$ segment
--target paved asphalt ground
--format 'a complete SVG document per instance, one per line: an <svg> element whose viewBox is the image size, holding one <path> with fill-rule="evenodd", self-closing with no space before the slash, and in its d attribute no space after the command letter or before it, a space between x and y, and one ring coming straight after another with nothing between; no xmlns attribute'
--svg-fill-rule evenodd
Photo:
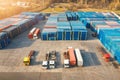
<svg viewBox="0 0 120 80"><path fill-rule="evenodd" d="M102 57L101 52L100 53L97 49L97 47L102 47L102 45L98 39L91 36L92 32L88 29L88 39L85 41L42 41L41 39L33 40L29 40L27 37L28 32L29 34L29 30L23 33L16 37L8 47L2 50L0 50L0 80L120 80L120 69L116 69L112 64L111 62L105 62ZM74 48L79 48L81 51L83 58L84 62L84 66L82 67L77 67L65 69L63 67L63 60L64 60L63 56L63 52L66 51L66 50L68 46L72 46ZM47 51L53 51L51 50L56 50L58 53L59 60L58 58L59 63L56 69L47 70L43 70L41 65L43 60L45 59L45 55ZM24 66L23 63L23 58L29 54L30 50L35 50L36 52L33 58L30 66ZM41 21L43 22L39 22L39 24L35 25L35 27L39 27L42 31L43 26L45 23L45 21Z"/></svg>

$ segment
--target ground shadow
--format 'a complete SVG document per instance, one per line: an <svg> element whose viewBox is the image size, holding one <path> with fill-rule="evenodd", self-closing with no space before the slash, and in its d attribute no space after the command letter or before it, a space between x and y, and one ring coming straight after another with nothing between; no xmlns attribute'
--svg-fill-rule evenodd
<svg viewBox="0 0 120 80"><path fill-rule="evenodd" d="M97 36L95 37L92 36L92 34L96 33L90 30L92 29L88 28L87 29L88 33L87 36L87 40L94 40L98 39Z"/></svg>
<svg viewBox="0 0 120 80"><path fill-rule="evenodd" d="M61 56L59 52L56 52L56 68L61 68L62 66L61 60Z"/></svg>
<svg viewBox="0 0 120 80"><path fill-rule="evenodd" d="M36 40L30 40L28 37L29 31L34 27L39 28L41 31L43 28L44 23L45 25L45 21L41 22L41 21L35 25L24 32L20 34L13 39L12 38L11 43L5 48L0 50L2 50L7 49L5 50L10 49L14 49L19 48L28 47L32 45ZM40 38L40 37L39 36L39 38Z"/></svg>
<svg viewBox="0 0 120 80"><path fill-rule="evenodd" d="M32 57L30 65L35 66L33 65L38 65L42 64L42 61L36 61L36 56L38 55L39 51L35 51L35 53Z"/></svg>
<svg viewBox="0 0 120 80"><path fill-rule="evenodd" d="M87 52L83 50L80 50L83 58L83 62L84 60L83 65L84 67L93 66L101 65L101 64L96 54L92 52Z"/></svg>
<svg viewBox="0 0 120 80"><path fill-rule="evenodd" d="M28 35L29 31L33 28L31 28L26 31L20 34L13 39L12 39L10 44L5 48L2 50L7 49L5 50L10 49L14 49L19 48L28 47L32 45L35 41L36 40L32 40L28 38Z"/></svg>

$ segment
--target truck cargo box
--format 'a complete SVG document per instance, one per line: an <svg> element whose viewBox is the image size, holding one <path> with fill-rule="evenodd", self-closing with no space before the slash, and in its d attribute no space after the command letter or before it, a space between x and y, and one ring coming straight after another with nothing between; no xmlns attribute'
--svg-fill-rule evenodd
<svg viewBox="0 0 120 80"><path fill-rule="evenodd" d="M75 66L76 64L76 60L74 52L74 49L73 48L69 48L68 51L70 63L71 66Z"/></svg>

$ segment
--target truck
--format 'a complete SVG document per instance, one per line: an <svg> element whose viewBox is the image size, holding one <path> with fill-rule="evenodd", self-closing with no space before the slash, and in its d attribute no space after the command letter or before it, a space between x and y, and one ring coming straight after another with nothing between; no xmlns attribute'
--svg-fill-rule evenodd
<svg viewBox="0 0 120 80"><path fill-rule="evenodd" d="M69 68L70 67L69 64L69 57L67 52L64 52L64 68Z"/></svg>
<svg viewBox="0 0 120 80"><path fill-rule="evenodd" d="M77 62L77 66L83 66L83 59L80 51L77 47L75 50L75 53Z"/></svg>
<svg viewBox="0 0 120 80"><path fill-rule="evenodd" d="M42 63L42 68L44 69L48 69L48 63L49 55L48 57L49 53L46 53L46 58Z"/></svg>
<svg viewBox="0 0 120 80"><path fill-rule="evenodd" d="M111 59L111 57L109 53L102 47L97 47L98 51L101 53L103 58L105 62L109 62Z"/></svg>
<svg viewBox="0 0 120 80"><path fill-rule="evenodd" d="M35 51L33 50L31 50L28 56L24 57L24 58L23 62L25 66L29 66L33 55L34 55Z"/></svg>
<svg viewBox="0 0 120 80"><path fill-rule="evenodd" d="M34 33L33 35L33 39L38 39L40 34L40 30L41 29L37 28Z"/></svg>
<svg viewBox="0 0 120 80"><path fill-rule="evenodd" d="M53 51L49 53L49 68L52 69L56 67L56 51Z"/></svg>
<svg viewBox="0 0 120 80"><path fill-rule="evenodd" d="M33 35L37 28L34 27L29 33L28 36L29 39L33 39Z"/></svg>
<svg viewBox="0 0 120 80"><path fill-rule="evenodd" d="M48 69L52 69L56 67L56 51L50 51L52 52L48 52L46 55L46 60L43 61L42 66L43 68Z"/></svg>

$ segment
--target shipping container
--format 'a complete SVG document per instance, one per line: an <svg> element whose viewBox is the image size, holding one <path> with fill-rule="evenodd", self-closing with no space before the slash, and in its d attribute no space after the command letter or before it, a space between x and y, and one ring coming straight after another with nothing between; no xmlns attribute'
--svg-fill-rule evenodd
<svg viewBox="0 0 120 80"><path fill-rule="evenodd" d="M58 22L67 22L67 20L68 22L67 17L58 17Z"/></svg>
<svg viewBox="0 0 120 80"><path fill-rule="evenodd" d="M71 37L72 31L70 30L65 30L64 35L64 39L67 40L71 40L72 38Z"/></svg>
<svg viewBox="0 0 120 80"><path fill-rule="evenodd" d="M16 36L20 34L19 31L19 29L13 26L12 26L8 28L3 30L2 31L7 33L10 39L12 39L16 37Z"/></svg>
<svg viewBox="0 0 120 80"><path fill-rule="evenodd" d="M119 47L120 43L120 28L118 29L110 29L104 30L100 30L99 34L99 38L101 42L110 53L111 51L111 54L113 57L114 58L118 61L119 65L120 63L120 56L119 51L120 45Z"/></svg>
<svg viewBox="0 0 120 80"><path fill-rule="evenodd" d="M68 52L70 63L71 66L75 66L76 64L76 60L74 52L74 49L73 48L69 48L68 51Z"/></svg>
<svg viewBox="0 0 120 80"><path fill-rule="evenodd" d="M12 25L19 27L21 33L27 30L29 27L28 25L29 19L24 19L21 21L17 22L14 24Z"/></svg>
<svg viewBox="0 0 120 80"><path fill-rule="evenodd" d="M83 59L81 53L79 49L75 49L75 53L77 62L77 66L83 66Z"/></svg>
<svg viewBox="0 0 120 80"><path fill-rule="evenodd" d="M57 40L64 40L64 30L59 30L58 28L57 33Z"/></svg>
<svg viewBox="0 0 120 80"><path fill-rule="evenodd" d="M70 12L66 12L67 20L70 21L72 20L72 16Z"/></svg>
<svg viewBox="0 0 120 80"><path fill-rule="evenodd" d="M57 36L57 29L55 28L44 28L41 33L41 39L44 40L56 40Z"/></svg>
<svg viewBox="0 0 120 80"><path fill-rule="evenodd" d="M79 30L72 30L72 40L80 40L79 38L80 34L79 36L80 33Z"/></svg>
<svg viewBox="0 0 120 80"><path fill-rule="evenodd" d="M79 36L80 34L79 39L80 40L87 40L87 30L80 30Z"/></svg>
<svg viewBox="0 0 120 80"><path fill-rule="evenodd" d="M10 44L11 41L6 32L0 32L0 49L4 48L9 44Z"/></svg>

